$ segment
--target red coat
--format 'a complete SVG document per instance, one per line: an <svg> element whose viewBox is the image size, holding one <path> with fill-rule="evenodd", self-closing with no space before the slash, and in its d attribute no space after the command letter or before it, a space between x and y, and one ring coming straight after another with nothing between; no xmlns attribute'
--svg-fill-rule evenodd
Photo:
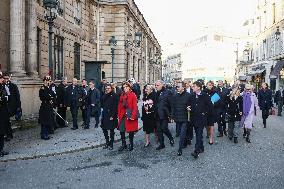
<svg viewBox="0 0 284 189"><path fill-rule="evenodd" d="M137 98L135 94L131 91L126 94L123 93L120 97L120 99L118 105L118 118L119 120L118 125L120 125L120 123L123 117L126 117L125 122L125 129L127 133L131 132L138 131L138 119L135 118L137 114L138 110L137 102ZM123 106L123 101L126 101L127 103L128 108L132 110L132 116L131 116L134 120L127 119L126 112L126 108L127 107Z"/></svg>

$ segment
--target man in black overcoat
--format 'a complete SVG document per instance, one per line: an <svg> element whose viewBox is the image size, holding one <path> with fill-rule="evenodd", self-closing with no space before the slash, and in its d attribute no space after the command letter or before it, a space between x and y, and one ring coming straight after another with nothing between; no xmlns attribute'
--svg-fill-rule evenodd
<svg viewBox="0 0 284 189"><path fill-rule="evenodd" d="M8 152L3 151L4 145L4 135L6 134L9 120L8 103L8 96L5 89L4 79L2 74L0 72L0 157L4 157L3 156L8 154Z"/></svg>
<svg viewBox="0 0 284 189"><path fill-rule="evenodd" d="M67 127L67 126L64 120L66 120L67 102L66 97L67 99L67 81L68 83L67 78L63 78L59 85L58 84L57 91L57 110L58 114L62 117L61 119L58 115L57 118L56 117L58 125L58 126L62 128L63 127Z"/></svg>
<svg viewBox="0 0 284 189"><path fill-rule="evenodd" d="M199 82L194 82L193 86L193 90L194 92L190 97L188 110L190 111L190 121L192 122L196 135L196 140L195 149L192 155L194 158L198 158L200 153L204 152L203 139L203 132L204 128L207 124L207 116L212 115L213 104L212 103L209 96L206 93L202 92L202 84Z"/></svg>

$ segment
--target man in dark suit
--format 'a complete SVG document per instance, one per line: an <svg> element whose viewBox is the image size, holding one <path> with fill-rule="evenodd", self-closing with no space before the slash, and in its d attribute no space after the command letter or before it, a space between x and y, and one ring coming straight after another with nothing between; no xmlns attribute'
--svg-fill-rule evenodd
<svg viewBox="0 0 284 189"><path fill-rule="evenodd" d="M276 92L274 100L278 107L278 116L283 116L281 115L282 113L283 104L284 98L284 92L283 87L280 87L278 91Z"/></svg>
<svg viewBox="0 0 284 189"><path fill-rule="evenodd" d="M186 138L185 142L185 146L190 145L191 145L191 142L193 138L193 124L192 126L191 122L186 123L188 124ZM193 93L192 84L190 80L184 80L184 82L186 86L186 92L190 94L192 94Z"/></svg>
<svg viewBox="0 0 284 189"><path fill-rule="evenodd" d="M101 102L100 92L99 90L95 88L95 84L93 80L91 80L89 84L90 88L87 95L86 100L86 120L84 129L89 129L90 125L90 120L92 116L94 116L96 121L95 128L97 128L99 124L100 110L100 100Z"/></svg>
<svg viewBox="0 0 284 189"><path fill-rule="evenodd" d="M227 95L229 95L229 91L228 89L224 87L224 84L222 80L220 80L219 79L218 84L216 91L219 96L220 96L220 100L215 103L215 107L217 116L218 129L219 135L216 137L223 137L224 134L227 135L226 126L225 118L226 112L226 107L225 100Z"/></svg>
<svg viewBox="0 0 284 189"><path fill-rule="evenodd" d="M8 103L9 117L12 117L16 115L17 113L22 111L21 109L21 105L20 94L17 85L11 82L10 77L11 76L7 73L4 73L5 86L6 92L8 96ZM6 140L8 140L8 141L13 138L13 133L12 131L10 119L9 118L9 123L7 129L7 136Z"/></svg>
<svg viewBox="0 0 284 189"><path fill-rule="evenodd" d="M86 100L88 94L89 88L87 84L87 81L88 80L84 79L82 80L82 84L81 88L84 93L84 97L86 97L81 100L83 100L82 103L83 105L79 108L81 109L83 122L82 127L84 127L85 129L86 125L87 112L86 103L87 103Z"/></svg>
<svg viewBox="0 0 284 189"><path fill-rule="evenodd" d="M196 135L196 140L195 149L192 155L194 158L198 158L200 153L204 153L203 138L203 132L204 128L207 124L207 116L212 114L213 105L211 102L210 98L206 93L202 92L202 84L199 82L194 82L193 85L193 91L194 93L190 96L189 101L188 111L190 111L190 120L193 124Z"/></svg>
<svg viewBox="0 0 284 189"><path fill-rule="evenodd" d="M190 94L185 91L185 83L181 82L176 84L177 92L177 94L173 96L172 110L171 108L172 113L172 117L175 122L176 122L176 127L179 129L180 137L179 145L178 154L176 155L181 156L182 154L182 150L185 146L185 142L187 131L189 124L188 125L189 120L187 108L189 106L189 102Z"/></svg>
<svg viewBox="0 0 284 189"><path fill-rule="evenodd" d="M60 128L61 127L67 127L64 120L66 120L67 100L66 102L67 94L66 95L67 86L67 78L63 78L60 84L58 85L57 90L57 108L58 114L63 118L61 118L57 116L57 122Z"/></svg>
<svg viewBox="0 0 284 189"><path fill-rule="evenodd" d="M74 130L78 129L78 124L77 119L79 106L80 107L82 106L83 96L84 98L84 93L81 88L81 87L78 86L78 82L76 78L73 78L72 83L67 89L67 104L69 108L70 106L71 113L72 115L73 127L70 129Z"/></svg>
<svg viewBox="0 0 284 189"><path fill-rule="evenodd" d="M172 146L174 145L174 140L171 133L168 128L168 123L171 118L170 111L171 113L171 107L170 98L172 97L170 92L165 88L164 83L163 81L157 81L155 85L157 92L157 104L156 108L157 126L157 131L158 135L159 145L156 149L156 150L160 150L164 148L165 148L164 142L164 138L163 134L165 134L169 139Z"/></svg>

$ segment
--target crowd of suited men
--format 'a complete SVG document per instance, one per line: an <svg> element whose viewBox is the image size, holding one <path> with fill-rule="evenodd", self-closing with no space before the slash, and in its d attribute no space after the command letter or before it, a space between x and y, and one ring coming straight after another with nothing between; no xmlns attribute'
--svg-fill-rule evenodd
<svg viewBox="0 0 284 189"><path fill-rule="evenodd" d="M192 156L197 159L200 153L204 153L203 136L204 128L206 128L208 141L210 145L214 144L214 123L218 124L218 137L226 136L236 144L242 127L244 139L249 143L254 118L258 108L262 111L263 127L266 128L267 124L266 120L271 113L273 105L272 92L266 83L262 83L262 87L257 93L251 84L236 82L232 87L221 81L204 83L201 79L192 83L190 80L178 81L169 85L160 80L153 84L146 84L141 93L141 85L132 78L118 86L117 83L108 83L105 79L96 87L94 80L87 81L84 78L79 86L77 78L72 78L72 83L68 84L67 78L63 78L59 85L55 84L50 76L44 76L43 84L39 91L39 97L41 101L38 120L41 127L40 137L44 140L49 140L55 129L67 127L66 112L70 110L72 117L72 130L78 130L78 110L82 112L83 125L81 125L83 129L88 129L92 126L96 128L101 127L106 141L104 149L113 150L115 128L120 131L122 145L118 151L128 150L132 151L134 147L134 136L138 129L138 119L141 118L145 135L145 147L151 147L150 134L154 133L158 145L155 150L161 150L165 148L164 135L169 139L169 143L173 146L175 142L168 123L176 122L176 136L179 140L178 156L182 155L183 149L192 144L194 130L196 141ZM19 92L17 86L11 82L10 74L0 74L0 157L9 154L3 150L5 140L13 139L10 118L15 116L16 120L20 119L22 112ZM274 101L278 106L278 115L280 116L282 111L284 91L281 87L276 93ZM141 115L138 109L138 103L143 93ZM129 145L126 144L126 133L129 133Z"/></svg>

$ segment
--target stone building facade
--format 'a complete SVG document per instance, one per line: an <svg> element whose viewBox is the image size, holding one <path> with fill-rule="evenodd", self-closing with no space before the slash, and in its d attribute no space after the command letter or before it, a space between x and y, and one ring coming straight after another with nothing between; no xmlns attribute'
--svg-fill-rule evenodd
<svg viewBox="0 0 284 189"><path fill-rule="evenodd" d="M280 86L284 86L284 20L283 22L284 14L284 2L281 0L259 0L255 6L255 13L253 17L249 19L244 23L247 33L245 46L243 49L243 54L240 59L236 75L245 76L249 82L256 86L257 91L261 86L261 82L267 82L270 86L273 91L277 90Z"/></svg>
<svg viewBox="0 0 284 189"><path fill-rule="evenodd" d="M169 82L171 82L175 80L179 80L183 79L182 64L183 63L182 60L181 53L177 54L174 55L170 56L169 56L164 60L163 67L163 77L164 81Z"/></svg>
<svg viewBox="0 0 284 189"><path fill-rule="evenodd" d="M1 9L0 16L0 70L3 72L10 72L12 75L12 80L19 85L23 110L24 114L28 116L37 114L40 102L38 96L38 91L41 84L41 78L50 72L55 80L60 80L64 75L70 80L74 77L81 79L87 77L86 65L97 65L90 67L88 79L94 78L99 82L103 77L111 82L111 52L109 44L109 40L111 36L115 36L117 43L114 59L114 81L121 82L131 77L133 77L143 83L152 82L156 79L161 78L161 48L153 33L133 0L60 0L60 6L53 30L52 45L53 62L51 71L49 68L48 59L49 48L48 43L49 36L48 29L48 24L44 17L45 15L45 10L43 6L43 0L1 0L0 5ZM142 39L140 45L136 45L135 36L136 32L142 32ZM98 72L92 72L94 68Z"/></svg>

